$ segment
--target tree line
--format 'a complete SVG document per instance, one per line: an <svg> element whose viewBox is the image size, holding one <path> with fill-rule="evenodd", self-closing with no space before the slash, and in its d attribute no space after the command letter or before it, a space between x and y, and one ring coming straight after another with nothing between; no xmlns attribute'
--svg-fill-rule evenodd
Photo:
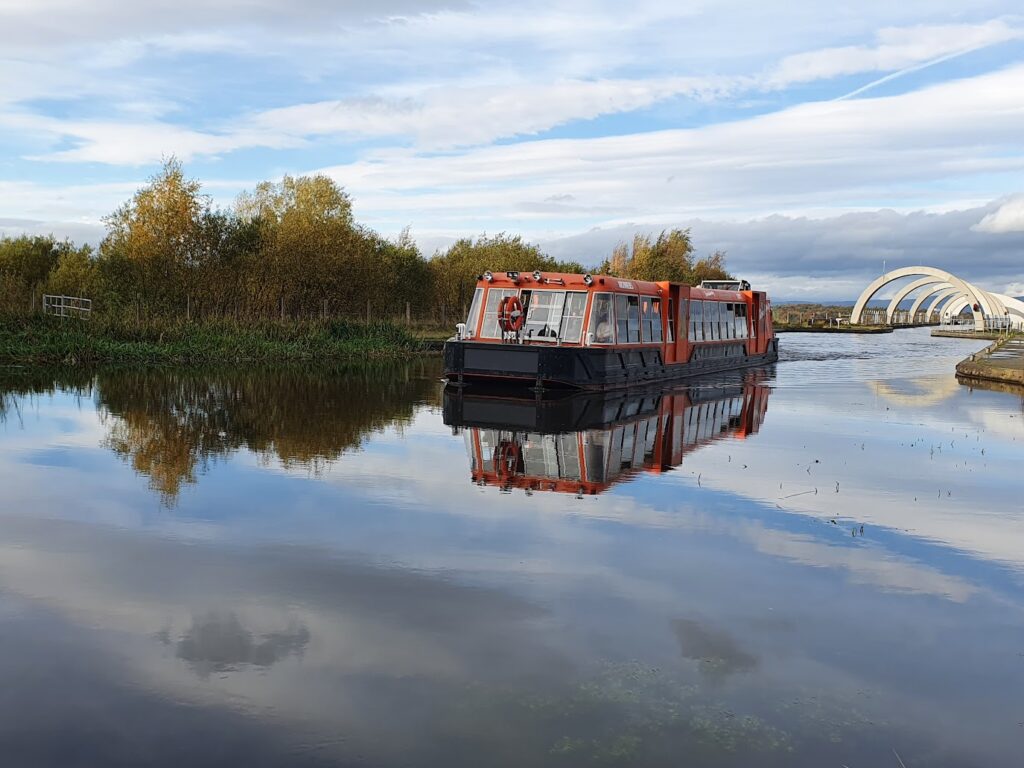
<svg viewBox="0 0 1024 768"><path fill-rule="evenodd" d="M172 158L129 200L104 219L108 232L97 249L43 236L0 237L0 308L11 312L38 309L42 293L92 298L94 310L111 317L268 318L352 317L397 318L406 315L447 325L465 313L479 274L488 269L531 271L585 272L585 265L554 259L520 237L506 234L462 239L425 259L406 230L392 240L354 221L350 196L328 176L286 176L279 182L265 182L240 195L230 210L216 209L197 181L187 177L180 162ZM723 252L696 261L689 231L675 229L654 239L638 234L631 244L622 243L593 271L625 277L695 283L702 279L727 277Z"/></svg>

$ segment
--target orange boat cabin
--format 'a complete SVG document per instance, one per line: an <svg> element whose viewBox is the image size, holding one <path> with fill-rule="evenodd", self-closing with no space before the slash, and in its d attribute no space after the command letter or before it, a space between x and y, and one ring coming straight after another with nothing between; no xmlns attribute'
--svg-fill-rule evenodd
<svg viewBox="0 0 1024 768"><path fill-rule="evenodd" d="M707 281L696 287L670 282L651 282L590 275L512 271L480 275L465 324L461 322L444 349L445 377L461 385L486 382L525 383L536 388L567 387L601 390L770 363L777 360L777 340L773 334L770 303L765 293L751 290L747 281Z"/></svg>

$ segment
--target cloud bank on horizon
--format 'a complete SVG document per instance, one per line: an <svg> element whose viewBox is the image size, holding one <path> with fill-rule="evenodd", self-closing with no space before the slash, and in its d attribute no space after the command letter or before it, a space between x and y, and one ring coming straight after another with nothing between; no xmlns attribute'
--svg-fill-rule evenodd
<svg viewBox="0 0 1024 768"><path fill-rule="evenodd" d="M477 3L460 0L295 0L139 1L127 7L115 0L0 0L0 233L48 232L94 242L102 236L102 217L127 198L167 155L177 155L220 204L228 205L240 190L287 173L327 172L352 194L357 218L387 235L409 225L425 252L482 231L521 233L554 254L596 265L618 241L636 232L691 225L699 250L727 249L731 268L786 298L852 298L881 267L923 263L946 267L994 290L1019 292L1024 281L1024 20L1011 2L865 1L853 13L812 3L670 2L640 0L627 11L605 0L562 0Z"/></svg>

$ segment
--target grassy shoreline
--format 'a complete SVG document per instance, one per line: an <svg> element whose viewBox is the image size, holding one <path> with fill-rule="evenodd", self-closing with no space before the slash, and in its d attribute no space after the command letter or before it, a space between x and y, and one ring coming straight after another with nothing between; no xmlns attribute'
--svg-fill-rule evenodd
<svg viewBox="0 0 1024 768"><path fill-rule="evenodd" d="M894 326L871 326L857 325L821 326L799 325L780 323L774 323L773 328L776 333L816 333L875 334L890 333L894 331Z"/></svg>
<svg viewBox="0 0 1024 768"><path fill-rule="evenodd" d="M229 320L125 322L94 317L86 320L37 316L2 316L0 320L0 364L180 363L309 361L371 359L396 359L424 351L426 347L416 335L402 326L386 322L363 323L345 320L271 321L240 322Z"/></svg>

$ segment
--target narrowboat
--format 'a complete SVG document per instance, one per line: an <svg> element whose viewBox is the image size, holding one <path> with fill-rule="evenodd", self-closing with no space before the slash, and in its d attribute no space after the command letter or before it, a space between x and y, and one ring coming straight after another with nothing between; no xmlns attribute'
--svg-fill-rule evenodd
<svg viewBox="0 0 1024 768"><path fill-rule="evenodd" d="M461 387L475 383L516 383L540 390L562 387L601 391L773 363L778 359L778 342L773 332L770 301L763 291L753 291L745 280L705 281L698 288L674 282L648 282L600 275L510 271L496 274L488 271L479 277L466 320L444 346L445 379Z"/></svg>
<svg viewBox="0 0 1024 768"><path fill-rule="evenodd" d="M711 382L704 379L674 386L597 392L566 391L556 399L538 399L519 388L519 396L511 389L496 396L491 390L445 388L443 407L443 421L464 436L473 484L495 486L502 490L551 491L581 496L598 494L641 473L661 473L678 467L687 455L718 439L744 439L758 432L766 415L771 368L762 368L717 374Z"/></svg>

